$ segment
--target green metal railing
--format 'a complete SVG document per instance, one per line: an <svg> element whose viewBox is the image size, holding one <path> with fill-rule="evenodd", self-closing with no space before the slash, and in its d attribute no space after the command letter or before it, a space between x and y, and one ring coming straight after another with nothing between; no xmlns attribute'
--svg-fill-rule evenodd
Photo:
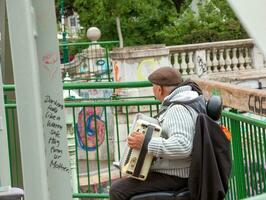
<svg viewBox="0 0 266 200"><path fill-rule="evenodd" d="M262 121L256 120L236 113L224 111L222 119L223 123L229 128L232 134L232 155L233 165L232 174L230 182L230 189L228 193L228 199L240 199L248 197L253 196L266 192L266 156L265 152L266 148L266 123Z"/></svg>
<svg viewBox="0 0 266 200"><path fill-rule="evenodd" d="M108 190L114 180L121 176L120 172L112 166L113 161L117 161L121 158L124 147L126 143L126 138L130 131L130 126L134 117L137 112L141 112L149 116L153 116L158 111L160 102L155 100L151 96L143 98L133 99L136 97L123 97L119 100L119 96L115 98L111 97L108 99L79 100L73 99L65 102L67 125L68 133L72 133L74 137L74 154L70 156L72 160L76 162L75 177L71 177L76 180L73 196L75 198L109 198ZM221 122L231 131L232 135L231 150L233 163L231 177L229 183L230 187L226 198L231 200L242 199L249 197L258 195L266 192L266 159L265 155L266 145L266 123L245 116L238 113L223 111ZM151 87L150 83L144 82L110 83L100 82L102 83L64 83L64 90L93 89L100 89L113 90L119 88ZM16 108L14 103L6 103L6 109L8 110ZM4 91L9 91L13 90L13 86L4 86ZM8 129L12 129L10 125Z"/></svg>
<svg viewBox="0 0 266 200"><path fill-rule="evenodd" d="M61 58L61 62L64 66L63 71L68 73L73 80L94 81L109 81L109 82L113 80L111 67L109 55L109 49L118 44L120 41L104 41L100 42L84 42L68 43L64 42L59 45L60 51L62 53Z"/></svg>
<svg viewBox="0 0 266 200"><path fill-rule="evenodd" d="M18 131L17 116L17 111L14 102L8 102L8 99L6 95L5 97L5 105L6 123L7 129L8 145L10 168L11 182L12 186L17 187L22 187L23 183L22 171L21 166L21 162L20 147Z"/></svg>

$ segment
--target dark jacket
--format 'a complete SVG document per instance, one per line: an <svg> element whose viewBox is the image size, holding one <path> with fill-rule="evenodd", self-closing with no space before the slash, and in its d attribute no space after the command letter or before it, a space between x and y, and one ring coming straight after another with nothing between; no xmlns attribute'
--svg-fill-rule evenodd
<svg viewBox="0 0 266 200"><path fill-rule="evenodd" d="M197 118L196 127L196 131L193 143L192 158L189 181L189 187L191 194L191 200L221 200L225 198L226 193L228 189L228 181L230 174L231 168L230 145L230 141L228 141L225 135L219 125L205 114L200 113Z"/></svg>

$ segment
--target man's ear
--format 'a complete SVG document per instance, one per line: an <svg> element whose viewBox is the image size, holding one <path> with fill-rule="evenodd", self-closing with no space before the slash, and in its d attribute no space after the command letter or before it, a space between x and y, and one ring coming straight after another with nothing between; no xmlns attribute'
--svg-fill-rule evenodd
<svg viewBox="0 0 266 200"><path fill-rule="evenodd" d="M163 86L159 86L159 89L158 90L160 95L163 95L164 90Z"/></svg>

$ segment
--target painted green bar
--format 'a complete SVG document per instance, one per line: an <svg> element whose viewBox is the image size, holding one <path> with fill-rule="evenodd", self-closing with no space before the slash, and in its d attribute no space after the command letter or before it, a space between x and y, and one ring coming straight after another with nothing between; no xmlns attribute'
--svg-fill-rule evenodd
<svg viewBox="0 0 266 200"><path fill-rule="evenodd" d="M7 118L6 123L7 130L8 146L9 156L10 168L11 184L13 186L14 186L13 175L14 177L13 172L12 167L11 167L13 163L12 164L11 151L12 153L11 148L11 139L10 135L11 133L8 118L9 120L9 115L8 108L5 108L6 116L6 120ZM5 97L5 101L7 101L6 95Z"/></svg>
<svg viewBox="0 0 266 200"><path fill-rule="evenodd" d="M242 130L243 146L244 144L243 148L244 152L243 151L244 155L243 153L245 163L248 163L248 155L246 145L247 147L246 143L248 142L247 137L245 132L244 132L246 123L242 123ZM249 176L244 177L246 178L246 181L245 183L247 186L250 181ZM249 166L245 165L244 170L245 170L245 174L249 173L248 172L248 167ZM250 196L250 190L247 190L247 195Z"/></svg>
<svg viewBox="0 0 266 200"><path fill-rule="evenodd" d="M129 88L150 87L153 85L148 81L140 81L136 82L88 82L70 83L64 83L63 85L63 89L97 89L116 88ZM4 91L14 91L15 89L15 85L13 84L4 84L3 87Z"/></svg>
<svg viewBox="0 0 266 200"><path fill-rule="evenodd" d="M252 125L257 126L261 128L266 128L266 122L255 119L248 117L247 117L243 115L234 113L228 111L224 111L223 110L222 115L228 118L240 121L245 122Z"/></svg>
<svg viewBox="0 0 266 200"><path fill-rule="evenodd" d="M64 83L63 88L64 89L96 89L121 88L134 88L147 87L151 87L152 84L148 81L139 81L137 82L87 82L69 83Z"/></svg>
<svg viewBox="0 0 266 200"><path fill-rule="evenodd" d="M101 171L100 168L101 170L100 163L99 150L98 137L98 133L99 135L97 128L97 121L95 113L94 115L94 125L95 129L96 143L96 152L97 166L98 176L98 180L99 190L102 191L101 175ZM93 107L93 112L96 113L96 107ZM105 126L107 126L106 124Z"/></svg>
<svg viewBox="0 0 266 200"><path fill-rule="evenodd" d="M70 46L80 46L89 45L87 46L92 45L98 45L96 44L102 45L115 44L119 44L119 41L99 41L97 42L82 42L70 43L64 44L66 43L61 43L60 42L59 47Z"/></svg>
<svg viewBox="0 0 266 200"><path fill-rule="evenodd" d="M11 113L12 117L12 121L13 133L13 138L14 154L14 159L13 159L15 162L16 180L15 178L16 182L17 185L19 182L19 176L18 178L19 168L21 166L18 166L18 161L19 159L17 154L18 152L17 147L18 149L17 145L18 141L17 140L17 135L15 135L19 132L17 132L15 122L16 122L15 118L15 114L16 110L14 109L13 108Z"/></svg>
<svg viewBox="0 0 266 200"><path fill-rule="evenodd" d="M244 170L243 158L242 149L240 125L240 121L232 118L229 118L230 122L230 130L232 134L232 147L233 145L232 151L233 155L232 159L235 179L238 184L236 184L237 195L239 199L247 197L246 195L245 184L244 175L245 177ZM237 110L233 109L231 109L232 114L233 113L237 113Z"/></svg>
<svg viewBox="0 0 266 200"><path fill-rule="evenodd" d="M160 102L156 100L144 100L140 101L108 101L90 102L74 102L76 103L70 102L72 103L67 102L65 103L65 107L81 107L85 106L89 107L98 106L130 106L147 105L151 105L149 104L155 105L160 104Z"/></svg>
<svg viewBox="0 0 266 200"><path fill-rule="evenodd" d="M76 132L78 128L75 122L76 122L75 112L75 108L73 106L72 110L73 122L74 131L75 139L75 148L76 162L77 180L77 191L80 192L80 186L79 171L79 162L78 157L79 159L78 148L78 143L77 132Z"/></svg>
<svg viewBox="0 0 266 200"><path fill-rule="evenodd" d="M118 155L119 161L121 157L120 152L120 145L119 132L119 128L118 123L119 125L118 118L118 113L117 106L115 106L115 113L116 127L116 131L117 141L118 151Z"/></svg>
<svg viewBox="0 0 266 200"><path fill-rule="evenodd" d="M109 53L107 48L105 48L105 51L106 55L105 56L107 65L108 79L109 83L111 80L110 73L109 72L110 68L109 63Z"/></svg>
<svg viewBox="0 0 266 200"><path fill-rule="evenodd" d="M86 160L87 174L88 178L87 176L88 182L88 192L90 192L90 168L88 156L88 152L86 148L88 147L88 137L87 133L86 118L86 109L83 105L82 111L83 109L83 115L84 129L85 139L85 143L86 147L85 145Z"/></svg>
<svg viewBox="0 0 266 200"><path fill-rule="evenodd" d="M110 161L111 163L110 154L110 150L108 138L109 138L108 129L108 123L107 112L106 107L104 107L105 121L106 122L105 129L106 136L107 140L106 141L107 149L107 153L108 169L109 185L111 185L111 168Z"/></svg>
<svg viewBox="0 0 266 200"><path fill-rule="evenodd" d="M6 91L14 91L15 89L15 85L13 84L4 84L3 86L3 90Z"/></svg>

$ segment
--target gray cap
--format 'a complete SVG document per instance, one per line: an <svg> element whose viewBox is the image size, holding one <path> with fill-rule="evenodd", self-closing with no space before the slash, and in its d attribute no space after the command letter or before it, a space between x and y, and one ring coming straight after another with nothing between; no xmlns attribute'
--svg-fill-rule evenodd
<svg viewBox="0 0 266 200"><path fill-rule="evenodd" d="M160 68L151 73L148 77L148 79L151 83L162 86L175 86L179 85L182 81L182 78L180 73L178 70L171 67L160 67Z"/></svg>

